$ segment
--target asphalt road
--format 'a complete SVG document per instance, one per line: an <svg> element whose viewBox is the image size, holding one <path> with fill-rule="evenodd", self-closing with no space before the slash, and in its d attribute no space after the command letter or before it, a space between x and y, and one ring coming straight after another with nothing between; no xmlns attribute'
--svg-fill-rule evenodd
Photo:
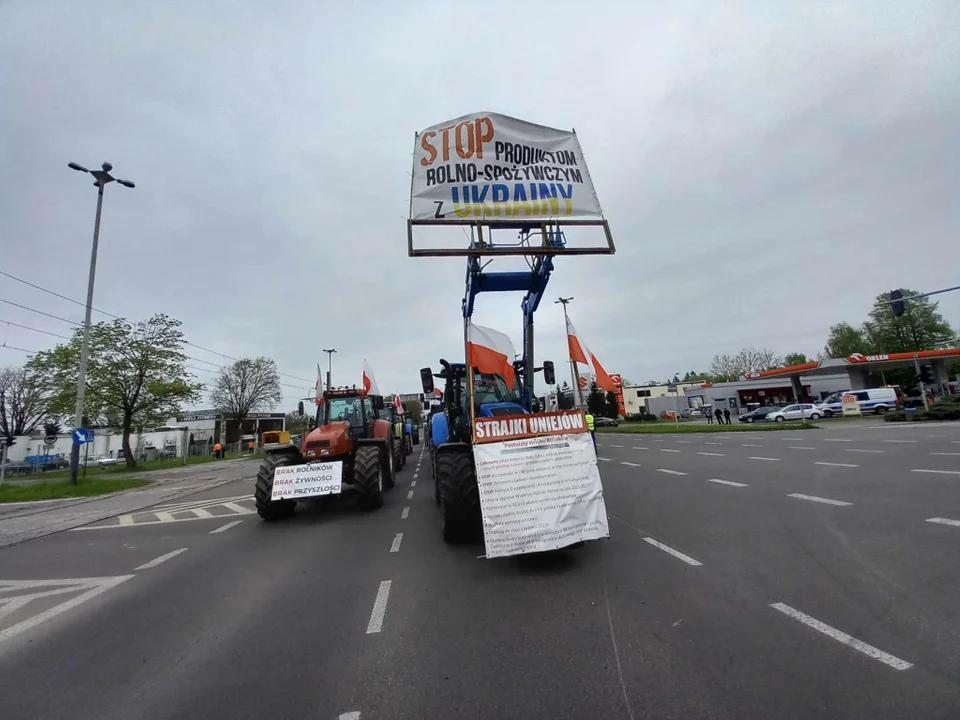
<svg viewBox="0 0 960 720"><path fill-rule="evenodd" d="M442 544L427 466L417 469L418 447L380 511L362 513L344 501L307 508L290 522L266 525L252 511L250 480L231 483L177 501L0 549L0 718L35 718L630 718L957 718L960 708L960 426L896 426L838 423L821 430L700 436L600 435L600 462L612 537L574 550L503 560L482 560L483 544L455 548Z"/></svg>

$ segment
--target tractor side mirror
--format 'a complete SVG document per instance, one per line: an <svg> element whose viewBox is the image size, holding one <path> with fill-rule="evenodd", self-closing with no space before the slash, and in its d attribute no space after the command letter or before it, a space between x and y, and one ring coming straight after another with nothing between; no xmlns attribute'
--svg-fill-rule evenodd
<svg viewBox="0 0 960 720"><path fill-rule="evenodd" d="M554 363L551 361L544 361L543 366L544 382L549 385L554 385L556 381Z"/></svg>
<svg viewBox="0 0 960 720"><path fill-rule="evenodd" d="M298 404L297 408L297 412L298 416L302 417L304 414L304 405L302 401L299 401Z"/></svg>
<svg viewBox="0 0 960 720"><path fill-rule="evenodd" d="M384 400L382 396L373 396L373 403L374 409L378 411L383 409L384 405Z"/></svg>
<svg viewBox="0 0 960 720"><path fill-rule="evenodd" d="M420 369L420 374L422 387L424 394L433 394L435 384L433 374L431 368L428 367Z"/></svg>

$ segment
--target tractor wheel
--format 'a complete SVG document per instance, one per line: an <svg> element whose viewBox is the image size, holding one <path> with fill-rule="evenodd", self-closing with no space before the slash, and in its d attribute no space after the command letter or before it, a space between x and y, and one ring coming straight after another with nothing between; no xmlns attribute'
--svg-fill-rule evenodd
<svg viewBox="0 0 960 720"><path fill-rule="evenodd" d="M384 479L383 485L385 489L389 489L395 486L395 478L397 470L394 460L394 455L391 448L381 445L378 453L381 457L381 472Z"/></svg>
<svg viewBox="0 0 960 720"><path fill-rule="evenodd" d="M401 470L405 465L406 457L403 451L402 440L397 437L392 437L391 442L391 446L394 459L394 467Z"/></svg>
<svg viewBox="0 0 960 720"><path fill-rule="evenodd" d="M364 509L370 510L378 508L383 505L383 485L379 449L371 445L362 445L357 448L354 460L353 477L355 487L358 493L360 506Z"/></svg>
<svg viewBox="0 0 960 720"><path fill-rule="evenodd" d="M295 511L296 501L290 500L271 501L275 471L276 467L294 465L296 458L290 454L273 454L264 458L258 471L255 486L255 505L259 516L266 521L274 521L292 517Z"/></svg>
<svg viewBox="0 0 960 720"><path fill-rule="evenodd" d="M405 434L403 439L404 453L406 455L410 455L413 451L412 439L410 435Z"/></svg>
<svg viewBox="0 0 960 720"><path fill-rule="evenodd" d="M441 507L441 501L439 481L437 477L435 465L431 456L430 461L430 465L432 480L434 487L434 496L437 507Z"/></svg>
<svg viewBox="0 0 960 720"><path fill-rule="evenodd" d="M468 449L438 453L435 468L439 486L443 539L450 544L469 542L477 536L482 526L478 488L472 454Z"/></svg>

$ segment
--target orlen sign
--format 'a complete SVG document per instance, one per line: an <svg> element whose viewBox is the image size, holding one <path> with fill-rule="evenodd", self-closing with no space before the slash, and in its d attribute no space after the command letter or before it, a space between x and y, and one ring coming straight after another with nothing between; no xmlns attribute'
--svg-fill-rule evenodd
<svg viewBox="0 0 960 720"><path fill-rule="evenodd" d="M849 363L856 363L878 361L884 361L890 359L888 354L870 355L866 355L859 353L853 353L846 358Z"/></svg>

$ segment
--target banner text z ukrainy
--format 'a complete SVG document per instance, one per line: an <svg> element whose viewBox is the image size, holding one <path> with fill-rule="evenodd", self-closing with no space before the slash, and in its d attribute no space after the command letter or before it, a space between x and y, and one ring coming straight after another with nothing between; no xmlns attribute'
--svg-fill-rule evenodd
<svg viewBox="0 0 960 720"><path fill-rule="evenodd" d="M415 147L410 219L472 219L521 217L546 220L568 217L602 217L602 212L575 133L541 126L494 113L476 113L428 128L418 133Z"/></svg>
<svg viewBox="0 0 960 720"><path fill-rule="evenodd" d="M587 432L587 428L583 410L567 410L553 412L474 419L474 436L477 443L499 442L530 437Z"/></svg>

